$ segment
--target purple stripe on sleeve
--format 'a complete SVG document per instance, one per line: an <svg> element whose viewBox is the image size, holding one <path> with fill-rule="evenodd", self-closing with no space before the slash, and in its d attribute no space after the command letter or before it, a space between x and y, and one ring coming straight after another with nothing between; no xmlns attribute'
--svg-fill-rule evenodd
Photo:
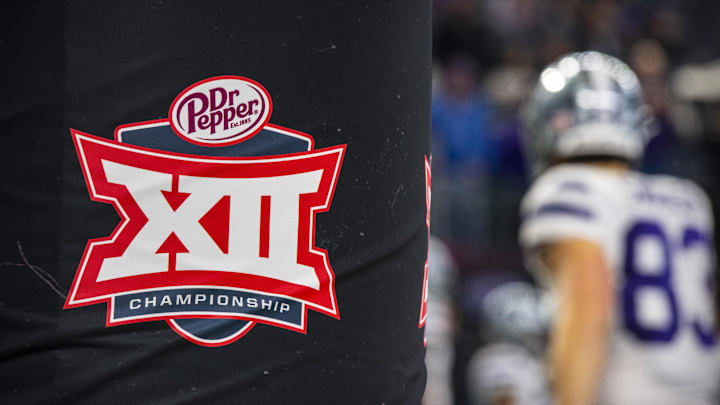
<svg viewBox="0 0 720 405"><path fill-rule="evenodd" d="M564 214L586 219L590 219L594 217L593 213L587 209L575 205L563 203L548 203L538 208L532 215L534 216L538 216L550 214Z"/></svg>
<svg viewBox="0 0 720 405"><path fill-rule="evenodd" d="M560 184L559 189L562 191L575 191L583 193L587 193L589 191L588 190L587 186L583 183L575 181L567 181Z"/></svg>

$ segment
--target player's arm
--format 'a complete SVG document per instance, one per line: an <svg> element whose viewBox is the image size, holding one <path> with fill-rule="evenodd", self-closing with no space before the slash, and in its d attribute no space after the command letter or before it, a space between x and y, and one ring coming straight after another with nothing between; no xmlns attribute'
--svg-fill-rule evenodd
<svg viewBox="0 0 720 405"><path fill-rule="evenodd" d="M602 250L597 244L579 239L566 239L546 245L541 249L541 257L551 276L558 299L558 306L551 332L549 360L554 379L554 392L558 405L584 405L593 403L603 368L608 336L611 300L611 286L608 269Z"/></svg>

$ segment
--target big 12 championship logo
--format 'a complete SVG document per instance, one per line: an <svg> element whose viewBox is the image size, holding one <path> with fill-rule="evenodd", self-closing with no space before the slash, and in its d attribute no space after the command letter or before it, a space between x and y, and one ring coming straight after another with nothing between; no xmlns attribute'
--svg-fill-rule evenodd
<svg viewBox="0 0 720 405"><path fill-rule="evenodd" d="M345 145L315 150L312 136L268 123L273 108L269 93L258 83L240 76L218 76L198 82L183 91L173 100L167 119L122 125L116 129L114 141L73 130L72 135L91 199L113 205L122 220L110 236L89 240L65 304L65 309L107 302L107 326L164 319L174 331L192 342L207 346L219 346L234 342L260 323L305 333L308 308L339 319L333 274L326 251L315 246L315 215L329 209L345 151Z"/></svg>

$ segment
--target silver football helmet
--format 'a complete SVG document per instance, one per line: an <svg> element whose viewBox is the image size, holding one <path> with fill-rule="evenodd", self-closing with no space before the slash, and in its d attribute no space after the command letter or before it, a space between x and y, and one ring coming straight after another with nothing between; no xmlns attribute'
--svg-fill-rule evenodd
<svg viewBox="0 0 720 405"><path fill-rule="evenodd" d="M643 150L651 135L652 112L644 102L642 90L637 77L627 65L616 58L599 52L588 52L568 54L544 69L534 90L522 109L521 114L524 127L523 135L526 152L534 176L539 174L553 161L579 157L603 156L620 158L634 163L642 158Z"/></svg>
<svg viewBox="0 0 720 405"><path fill-rule="evenodd" d="M495 286L486 294L482 301L481 314L483 322L486 326L486 339L511 342L523 345L527 348L537 353L541 352L544 341L551 322L554 304L550 296L544 293L527 282L519 281L512 281Z"/></svg>

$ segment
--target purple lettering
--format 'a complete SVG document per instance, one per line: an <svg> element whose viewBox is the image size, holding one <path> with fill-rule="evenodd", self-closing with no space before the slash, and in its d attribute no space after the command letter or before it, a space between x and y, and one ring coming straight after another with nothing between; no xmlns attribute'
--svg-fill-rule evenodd
<svg viewBox="0 0 720 405"><path fill-rule="evenodd" d="M222 122L222 118L223 114L222 111L215 111L210 114L211 120L210 124L211 128L211 134L214 134L216 131L216 127Z"/></svg>
<svg viewBox="0 0 720 405"><path fill-rule="evenodd" d="M230 106L234 105L234 98L235 96L239 96L239 90L233 90L229 92L229 100L228 105Z"/></svg>
<svg viewBox="0 0 720 405"><path fill-rule="evenodd" d="M201 93L194 93L184 99L177 109L176 118L177 122L181 123L180 115L186 105L187 107L187 122L188 126L187 133L194 133L196 130L195 126L196 116L203 114L207 110L209 102L206 96ZM200 109L196 111L196 103L195 102L196 98L200 103Z"/></svg>
<svg viewBox="0 0 720 405"><path fill-rule="evenodd" d="M224 114L224 125L223 129L226 130L229 128L229 124L231 120L232 121L235 116L235 111L232 107L228 107L223 110Z"/></svg>
<svg viewBox="0 0 720 405"><path fill-rule="evenodd" d="M225 103L227 99L227 92L221 87L217 87L209 90L210 106L210 110L214 111L222 107ZM220 97L220 101L218 101L217 95L221 96Z"/></svg>
<svg viewBox="0 0 720 405"><path fill-rule="evenodd" d="M262 100L255 99L242 102L240 90L227 90L222 87L216 87L203 92L192 93L179 102L176 108L175 119L183 130L186 130L187 134L192 134L198 131L208 131L211 135L253 122L248 116L259 114ZM186 118L181 121L181 117Z"/></svg>
<svg viewBox="0 0 720 405"><path fill-rule="evenodd" d="M198 120L198 127L202 130L204 130L208 128L209 126L210 117L207 115L202 115Z"/></svg>
<svg viewBox="0 0 720 405"><path fill-rule="evenodd" d="M248 107L249 109L251 114L256 114L259 112L253 109L252 107L259 104L259 100L252 100L248 103Z"/></svg>
<svg viewBox="0 0 720 405"><path fill-rule="evenodd" d="M246 116L248 113L248 105L245 103L240 103L237 107L236 113L238 118L242 118Z"/></svg>

